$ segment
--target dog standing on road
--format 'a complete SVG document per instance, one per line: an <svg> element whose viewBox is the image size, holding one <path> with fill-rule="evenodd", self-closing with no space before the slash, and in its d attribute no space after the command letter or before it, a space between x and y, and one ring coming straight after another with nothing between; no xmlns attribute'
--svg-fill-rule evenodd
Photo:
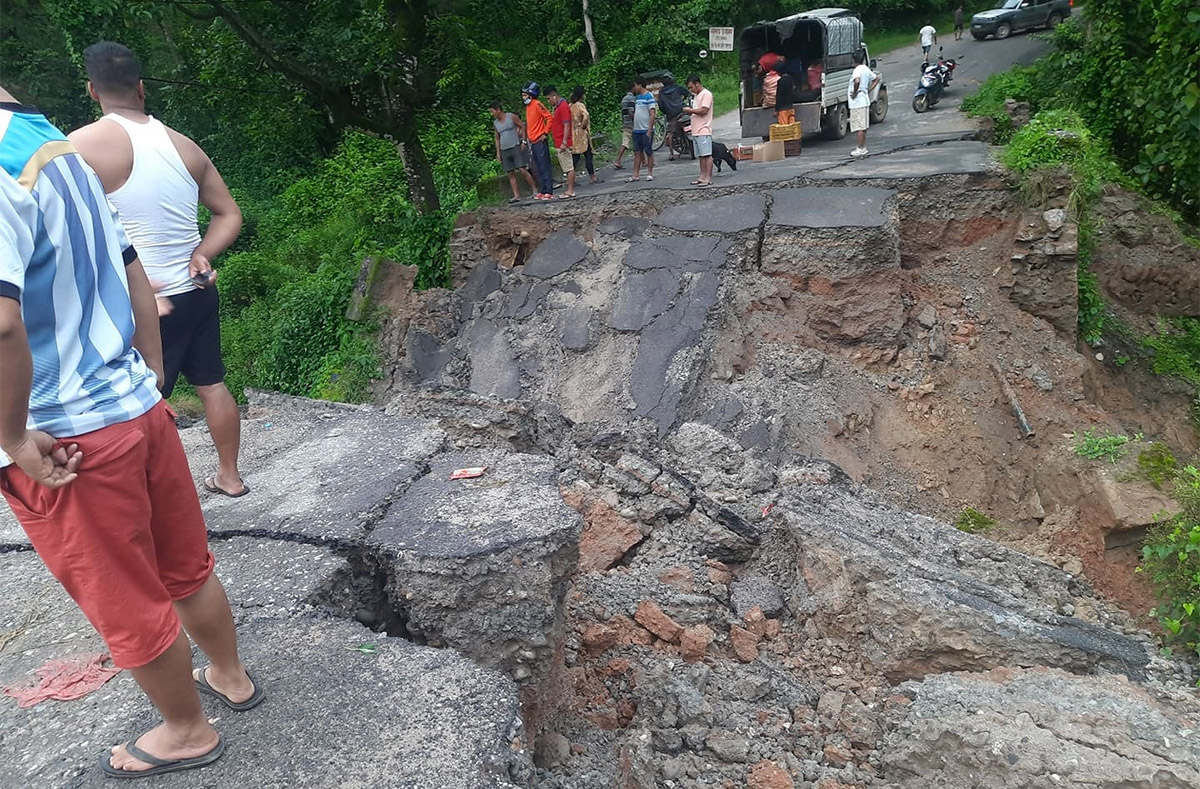
<svg viewBox="0 0 1200 789"><path fill-rule="evenodd" d="M717 173L721 173L722 164L727 163L735 172L737 169L737 161L729 150L727 146L719 142L714 141L712 145L712 152L714 164Z"/></svg>

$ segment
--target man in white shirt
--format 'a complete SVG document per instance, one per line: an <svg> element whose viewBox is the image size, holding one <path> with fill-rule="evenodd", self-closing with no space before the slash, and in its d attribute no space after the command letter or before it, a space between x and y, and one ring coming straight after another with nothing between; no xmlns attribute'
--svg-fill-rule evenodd
<svg viewBox="0 0 1200 789"><path fill-rule="evenodd" d="M236 401L225 385L225 368L221 358L218 297L211 262L236 240L242 224L241 212L211 160L193 141L146 114L139 62L131 50L114 42L98 42L84 51L90 95L101 104L105 117L70 134L72 143L99 177L109 199L117 209L159 297L171 306L160 319L165 372L159 387L168 398L180 373L193 385L204 406L206 420L218 454L218 469L203 482L208 491L238 498L248 492L239 472L240 414ZM203 239L197 230L197 202L210 210L211 218Z"/></svg>
<svg viewBox="0 0 1200 789"><path fill-rule="evenodd" d="M928 22L919 30L919 41L924 57L925 62L928 63L929 59L929 53L933 45L937 43L937 33L935 28Z"/></svg>
<svg viewBox="0 0 1200 789"><path fill-rule="evenodd" d="M857 146L850 154L856 158L867 155L866 142L866 132L869 125L869 110L871 102L871 94L879 84L880 78L865 63L865 52L861 49L853 54L854 66L848 91L848 103L850 110L850 130L857 133Z"/></svg>

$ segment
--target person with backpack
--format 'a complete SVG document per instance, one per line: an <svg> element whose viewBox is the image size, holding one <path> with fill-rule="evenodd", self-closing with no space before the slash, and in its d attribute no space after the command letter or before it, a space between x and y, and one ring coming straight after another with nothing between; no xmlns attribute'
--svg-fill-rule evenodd
<svg viewBox="0 0 1200 789"><path fill-rule="evenodd" d="M666 133L665 144L669 152L669 160L672 161L676 158L674 153L673 140L675 134L682 134L682 130L677 128L677 120L681 117L685 103L684 89L676 83L672 75L668 72L662 78L663 86L658 93L658 104L665 120Z"/></svg>

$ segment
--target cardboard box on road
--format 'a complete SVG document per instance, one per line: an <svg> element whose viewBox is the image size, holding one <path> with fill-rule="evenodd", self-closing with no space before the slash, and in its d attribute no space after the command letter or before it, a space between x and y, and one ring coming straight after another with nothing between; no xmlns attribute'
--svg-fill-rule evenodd
<svg viewBox="0 0 1200 789"><path fill-rule="evenodd" d="M754 145L753 161L758 162L771 162L783 160L785 156L784 141L775 141L773 142L766 142Z"/></svg>

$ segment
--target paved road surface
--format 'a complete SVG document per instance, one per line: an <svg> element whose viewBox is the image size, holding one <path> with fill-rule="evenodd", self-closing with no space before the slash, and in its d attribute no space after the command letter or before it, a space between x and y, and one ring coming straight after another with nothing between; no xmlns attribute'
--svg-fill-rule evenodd
<svg viewBox="0 0 1200 789"><path fill-rule="evenodd" d="M848 155L855 143L852 134L837 142L806 136L804 154L771 164L740 163L739 171L716 174L715 186L782 181L801 175L840 178L849 173L854 177L890 177L927 174L931 166L952 172L970 172L982 165L985 147L977 143L953 142L968 139L975 127L958 109L964 96L971 95L985 78L1019 63L1029 63L1049 51L1051 45L1039 34L1021 33L1002 41L976 41L968 35L956 43L951 34L941 39L945 55L960 61L950 90L936 108L919 115L910 107L922 57L916 44L880 56L876 67L884 74L890 109L884 122L870 129L867 145L873 155L855 163ZM604 183L593 187L580 178L577 193L580 198L637 188L646 189L686 189L698 173L697 165L688 159L669 163L663 150L656 157L655 180L634 185L623 182L632 170L632 157L627 157L625 170L617 171L606 165L600 173ZM761 142L757 139L742 140L737 110L718 117L714 124L714 139L728 144ZM936 151L921 151L922 145L943 141Z"/></svg>

